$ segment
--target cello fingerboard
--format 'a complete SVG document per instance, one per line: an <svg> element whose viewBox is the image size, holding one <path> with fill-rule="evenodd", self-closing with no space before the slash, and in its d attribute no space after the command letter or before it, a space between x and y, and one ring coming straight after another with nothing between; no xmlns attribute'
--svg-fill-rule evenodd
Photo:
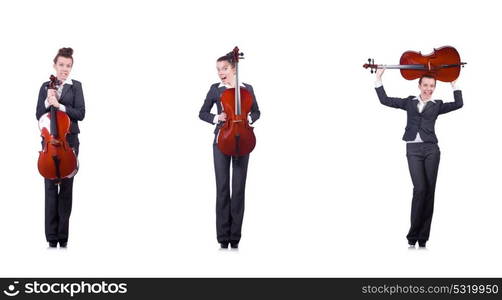
<svg viewBox="0 0 502 300"><path fill-rule="evenodd" d="M238 74L238 63L236 63L236 76L235 99L235 107L236 115L241 115L241 107L240 90L240 86Z"/></svg>
<svg viewBox="0 0 502 300"><path fill-rule="evenodd" d="M380 69L406 69L423 70L427 70L427 68L425 65L419 64L411 64L407 65L377 65L377 68Z"/></svg>

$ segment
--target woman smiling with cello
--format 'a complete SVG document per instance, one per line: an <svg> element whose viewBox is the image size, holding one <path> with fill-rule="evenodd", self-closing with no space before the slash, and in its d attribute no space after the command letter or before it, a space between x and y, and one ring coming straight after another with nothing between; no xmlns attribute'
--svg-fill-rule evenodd
<svg viewBox="0 0 502 300"><path fill-rule="evenodd" d="M370 64L365 64L364 67L376 71L375 89L379 100L383 105L407 111L407 122L403 139L406 143L406 152L409 170L413 185L413 195L411 209L411 223L407 238L409 246L413 249L418 241L419 248L425 248L429 238L433 213L435 190L440 158L440 151L435 131L435 124L438 116L460 109L463 105L462 91L455 84L461 69L466 63L461 62L460 57L455 48L448 46L436 49L429 55L423 55L419 52L407 51L401 57L399 65L376 65L369 59ZM386 69L399 69L403 77L408 80L418 79L419 95L402 98L388 97L382 83L382 75ZM453 90L454 102L444 102L440 100L434 100L432 97L437 81L450 82Z"/></svg>
<svg viewBox="0 0 502 300"><path fill-rule="evenodd" d="M252 129L249 125L259 119L260 113L252 85L238 82L238 62L242 55L236 46L234 51L217 59L216 65L220 82L212 85L200 110L199 115L200 119L216 126L213 147L213 155L216 179L216 188L217 192L216 209L217 240L225 250L230 243L231 248L237 249L240 240L244 209L245 187L249 154L253 150L255 141ZM230 189L230 164L232 164L232 184ZM215 104L217 109L217 115L210 112Z"/></svg>

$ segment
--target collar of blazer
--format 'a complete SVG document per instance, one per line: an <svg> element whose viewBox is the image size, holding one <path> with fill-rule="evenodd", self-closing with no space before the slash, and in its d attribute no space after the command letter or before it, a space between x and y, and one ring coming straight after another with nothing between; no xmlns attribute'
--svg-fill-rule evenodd
<svg viewBox="0 0 502 300"><path fill-rule="evenodd" d="M424 106L422 112L423 113L429 108L433 105L436 104L436 100L430 99L432 100L425 101L421 100L420 96L416 96L411 100L416 102L414 106L417 112L420 113L418 109L418 102L420 102L424 103ZM428 105L429 101L431 104L432 105Z"/></svg>
<svg viewBox="0 0 502 300"><path fill-rule="evenodd" d="M70 88L70 85L73 85L73 80L69 78L67 78L63 84L63 88L60 99L63 99L66 94Z"/></svg>
<svg viewBox="0 0 502 300"><path fill-rule="evenodd" d="M64 82L63 85L70 84L68 85L73 85L73 80L71 78L67 78Z"/></svg>
<svg viewBox="0 0 502 300"><path fill-rule="evenodd" d="M226 88L231 88L230 86L226 85L222 82L221 81L218 87L219 88L225 87ZM245 84L244 86L243 82L240 82L240 86L245 88Z"/></svg>

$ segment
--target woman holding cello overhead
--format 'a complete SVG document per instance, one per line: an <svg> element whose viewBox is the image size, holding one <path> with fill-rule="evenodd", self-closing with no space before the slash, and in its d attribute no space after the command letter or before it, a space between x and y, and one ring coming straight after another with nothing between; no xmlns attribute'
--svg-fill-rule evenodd
<svg viewBox="0 0 502 300"><path fill-rule="evenodd" d="M260 117L260 113L252 85L238 82L238 62L242 55L237 47L233 51L217 59L216 66L220 82L212 85L200 110L199 115L200 119L216 126L214 133L215 137L213 145L213 155L216 179L216 217L217 239L222 248L226 249L230 243L231 248L237 249L240 240L244 209L245 187L249 154L254 149L255 139L252 128L249 124L253 124ZM216 104L217 114L211 113L211 108ZM232 165L232 183L230 186L230 165Z"/></svg>
<svg viewBox="0 0 502 300"><path fill-rule="evenodd" d="M56 76L51 76L51 81L43 83L39 91L36 115L43 138L43 148L40 154L38 165L39 171L45 178L45 232L49 247L55 248L59 242L61 248L66 248L68 240L69 222L72 205L72 199L73 177L77 170L76 157L79 151L79 141L78 136L79 132L78 121L83 121L85 114L85 105L81 82L69 78L73 65L73 50L69 48L61 48L53 60Z"/></svg>
<svg viewBox="0 0 502 300"><path fill-rule="evenodd" d="M440 158L440 151L435 131L435 123L439 115L459 109L463 106L462 93L455 84L460 72L460 68L466 63L460 63L460 57L454 47L444 47L437 49L430 55L423 56L419 53L411 51L405 52L401 58L400 65L387 66L383 65L364 65L376 70L376 92L381 103L387 106L407 111L407 122L403 139L406 143L407 160L413 185L413 194L411 210L411 224L407 237L409 246L414 248L417 241L420 248L425 248L429 237L433 212L435 188ZM404 78L409 80L418 79L418 88L421 93L417 96L410 96L406 98L398 98L388 97L382 83L382 76L386 68L393 69L400 69ZM438 81L450 82L453 89L454 102L444 102L440 100L433 100L432 96Z"/></svg>

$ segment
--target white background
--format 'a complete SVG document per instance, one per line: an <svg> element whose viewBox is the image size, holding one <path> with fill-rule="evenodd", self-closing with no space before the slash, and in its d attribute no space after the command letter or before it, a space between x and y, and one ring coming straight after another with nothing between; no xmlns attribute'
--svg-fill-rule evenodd
<svg viewBox="0 0 502 300"><path fill-rule="evenodd" d="M404 276L502 276L500 169L501 165L499 71L501 21L496 1L361 1L279 1L119 1L19 1L0 4L1 45L0 50L1 119L0 178L0 276ZM360 66L371 56L379 63L395 64L406 49L427 53L442 45L454 45L468 64L458 80L464 95L465 108L440 117L436 125L442 153L431 236L427 251L407 250L407 235L412 192L402 136L406 121L405 112L380 105L373 88L374 76ZM198 112L211 83L217 82L215 59L231 50L237 44L247 56L241 63L241 78L254 86L262 117L256 124L257 146L250 158L243 235L239 251L220 251L215 237L215 183L212 156L213 126L198 119ZM87 114L81 124L80 171L75 180L69 244L68 250L48 250L44 234L44 187L36 166L40 141L35 112L38 89L52 72L52 59L60 47L73 46L75 62L72 77L83 83ZM396 70L387 71L383 80L389 95L404 97L418 92L416 81L405 81ZM434 96L445 101L454 100L449 84L439 83Z"/></svg>

